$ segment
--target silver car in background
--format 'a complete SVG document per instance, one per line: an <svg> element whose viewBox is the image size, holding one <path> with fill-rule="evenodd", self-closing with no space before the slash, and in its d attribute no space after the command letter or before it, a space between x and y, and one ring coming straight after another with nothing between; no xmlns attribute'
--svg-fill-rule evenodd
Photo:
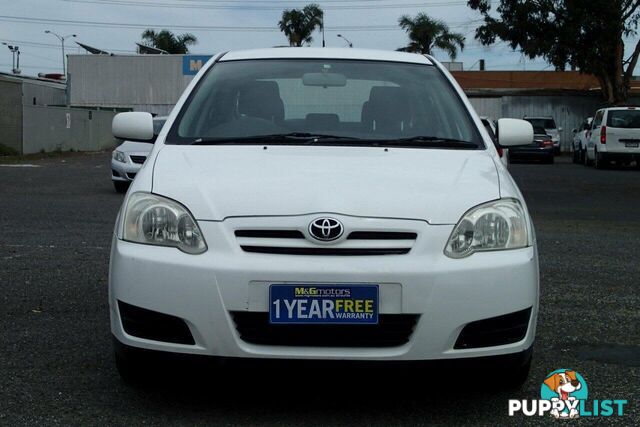
<svg viewBox="0 0 640 427"><path fill-rule="evenodd" d="M153 119L154 135L154 139L146 142L138 142L126 140L115 149L112 154L111 165L112 180L116 191L119 193L125 193L139 170L145 162L150 151L152 150L155 139L166 122L167 117L157 117Z"/></svg>

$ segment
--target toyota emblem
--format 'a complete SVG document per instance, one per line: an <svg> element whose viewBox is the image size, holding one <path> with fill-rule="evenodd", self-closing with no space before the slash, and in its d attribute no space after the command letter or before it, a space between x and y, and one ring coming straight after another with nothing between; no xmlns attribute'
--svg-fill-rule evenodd
<svg viewBox="0 0 640 427"><path fill-rule="evenodd" d="M309 232L312 237L318 240L327 242L335 240L342 236L344 228L341 222L336 219L328 217L321 217L323 218L318 218L312 221L309 226Z"/></svg>

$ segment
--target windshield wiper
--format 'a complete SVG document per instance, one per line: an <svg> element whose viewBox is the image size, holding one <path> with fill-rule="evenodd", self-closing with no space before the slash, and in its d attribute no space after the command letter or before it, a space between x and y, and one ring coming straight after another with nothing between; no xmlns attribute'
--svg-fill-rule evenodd
<svg viewBox="0 0 640 427"><path fill-rule="evenodd" d="M349 140L356 141L360 138L344 136L298 132L277 134L227 138L197 138L190 145L253 145L266 143L270 144L291 145L309 144L325 142Z"/></svg>
<svg viewBox="0 0 640 427"><path fill-rule="evenodd" d="M467 149L475 149L479 148L477 144L473 142L450 138L430 136L413 136L413 137L394 139L381 141L381 145L395 145L409 147L442 148Z"/></svg>

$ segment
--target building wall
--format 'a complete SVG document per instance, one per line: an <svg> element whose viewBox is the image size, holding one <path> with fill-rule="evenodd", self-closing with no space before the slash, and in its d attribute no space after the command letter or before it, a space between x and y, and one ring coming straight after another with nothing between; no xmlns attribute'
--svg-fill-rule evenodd
<svg viewBox="0 0 640 427"><path fill-rule="evenodd" d="M139 111L146 111L163 115L168 113L194 76L196 70L205 63L208 56L198 57L187 55L131 55L119 56L97 55L69 55L70 105L77 106L130 108Z"/></svg>
<svg viewBox="0 0 640 427"><path fill-rule="evenodd" d="M66 89L66 85L62 84L48 83L34 82L25 80L22 85L23 97L22 99L23 105L49 105L64 106L67 104Z"/></svg>
<svg viewBox="0 0 640 427"><path fill-rule="evenodd" d="M4 80L0 80L0 144L20 152L22 147L22 108L19 108L22 102L21 84L18 82Z"/></svg>
<svg viewBox="0 0 640 427"><path fill-rule="evenodd" d="M565 95L551 96L547 95L537 96L518 95L495 97L471 97L470 100L479 115L490 117L494 119L505 118L522 118L526 116L552 116L555 120L557 126L563 128L560 134L562 151L569 151L573 138L572 129L577 127L586 117L590 117L603 104L598 94L592 95Z"/></svg>
<svg viewBox="0 0 640 427"><path fill-rule="evenodd" d="M43 150L47 152L58 150L96 151L113 147L118 143L111 133L111 125L115 112L104 110L98 110L77 109L62 107L52 107L24 105L23 110L23 154L37 153Z"/></svg>

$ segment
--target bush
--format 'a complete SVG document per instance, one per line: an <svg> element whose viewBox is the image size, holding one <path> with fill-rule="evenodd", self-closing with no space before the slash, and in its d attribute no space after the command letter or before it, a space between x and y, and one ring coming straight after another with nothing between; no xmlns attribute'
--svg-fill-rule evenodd
<svg viewBox="0 0 640 427"><path fill-rule="evenodd" d="M5 146L5 145L0 143L0 156L15 156L19 154L20 153L16 150L10 147Z"/></svg>

